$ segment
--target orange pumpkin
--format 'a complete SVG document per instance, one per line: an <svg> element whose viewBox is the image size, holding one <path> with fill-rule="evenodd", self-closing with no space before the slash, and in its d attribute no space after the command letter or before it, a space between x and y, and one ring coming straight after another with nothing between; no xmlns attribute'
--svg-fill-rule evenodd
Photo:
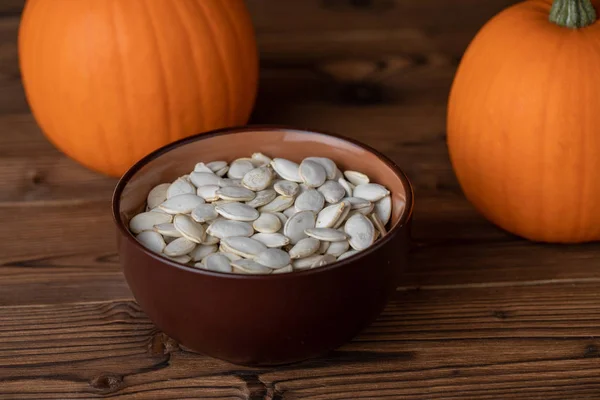
<svg viewBox="0 0 600 400"><path fill-rule="evenodd" d="M157 148L175 140L200 132L247 122L254 103L258 77L258 56L251 20L242 0L28 0L22 16L19 34L19 49L22 78L30 107L43 132L60 150L87 167L114 176L120 175L137 160Z"/></svg>
<svg viewBox="0 0 600 400"><path fill-rule="evenodd" d="M596 22L594 8L600 6L600 1L576 0L530 0L510 7L496 16L483 27L469 46L460 64L450 93L447 126L449 151L454 170L466 196L484 216L507 231L536 241L573 243L600 240L600 77L600 22Z"/></svg>

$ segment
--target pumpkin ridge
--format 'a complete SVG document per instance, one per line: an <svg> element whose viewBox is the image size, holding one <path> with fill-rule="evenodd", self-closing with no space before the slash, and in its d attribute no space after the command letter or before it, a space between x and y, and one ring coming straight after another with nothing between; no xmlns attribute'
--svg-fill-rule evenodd
<svg viewBox="0 0 600 400"><path fill-rule="evenodd" d="M156 64L159 66L160 70L157 75L159 78L161 83L160 85L162 93L162 98L165 110L165 120L167 139L169 143L173 141L172 134L172 110L166 75L166 69L162 61L162 56L158 39L155 29L156 27L151 14L150 10L152 2L142 4L142 8L147 17L148 24L150 25L149 36L152 40L156 53L155 55L157 59Z"/></svg>
<svg viewBox="0 0 600 400"><path fill-rule="evenodd" d="M182 28L185 33L185 40L191 56L190 60L193 65L194 92L195 94L196 104L200 105L200 109L205 109L204 103L204 99L201 95L201 81L196 72L200 70L197 58L197 51L191 42L192 34L189 23L186 18L186 13L181 11L179 7L181 1L174 1L173 4L175 12L181 23ZM206 120L201 112L193 113L196 120L197 126L202 127L206 126ZM198 129L198 132L185 132L185 134L196 134L203 129L195 127L191 129Z"/></svg>
<svg viewBox="0 0 600 400"><path fill-rule="evenodd" d="M225 77L220 81L224 82L224 94L226 97L225 105L226 104L224 116L225 121L231 121L232 107L231 100L233 96L231 95L230 90L231 84L230 86L231 79L227 70L227 63L222 53L221 46L215 45L216 50L215 57L221 66L220 73ZM201 1L192 1L199 9L199 15L201 15L205 22L207 27L207 30L210 34L212 43L217 43L215 31L211 19L207 17L205 9Z"/></svg>

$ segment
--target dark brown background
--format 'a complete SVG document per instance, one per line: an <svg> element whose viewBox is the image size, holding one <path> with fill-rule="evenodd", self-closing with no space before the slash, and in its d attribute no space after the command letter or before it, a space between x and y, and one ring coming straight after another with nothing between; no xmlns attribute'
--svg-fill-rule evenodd
<svg viewBox="0 0 600 400"><path fill-rule="evenodd" d="M0 5L0 291L0 398L56 399L101 397L171 399L191 398L290 399L394 398L403 399L600 399L600 309L600 245L564 246L535 245L506 234L482 219L463 198L449 164L445 142L445 109L449 87L461 54L482 23L513 1L501 0L248 0L257 29L262 59L261 86L253 122L286 124L338 132L362 140L389 155L404 168L415 184L417 200L411 270L388 309L375 324L349 344L323 358L288 367L262 370L240 368L184 350L157 331L132 299L119 268L109 204L115 181L88 171L62 156L43 138L27 108L19 78L16 39L22 0L4 0Z"/></svg>

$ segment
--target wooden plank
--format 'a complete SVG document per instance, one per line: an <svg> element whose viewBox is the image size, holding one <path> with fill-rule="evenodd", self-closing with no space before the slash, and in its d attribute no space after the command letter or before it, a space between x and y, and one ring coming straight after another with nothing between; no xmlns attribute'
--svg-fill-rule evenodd
<svg viewBox="0 0 600 400"><path fill-rule="evenodd" d="M600 315L597 306L600 296L596 284L557 285L500 290L492 289L400 291L381 317L369 328L350 343L324 357L284 367L258 369L238 367L182 349L173 341L157 332L138 306L130 302L108 302L26 307L2 307L0 315L0 398L93 398L107 396L131 399L139 397L167 399L191 396L206 398L220 397L287 399L309 398L314 399L370 398L388 397L418 399L495 399L499 398L560 400L589 395L600 390L598 358L600 327Z"/></svg>

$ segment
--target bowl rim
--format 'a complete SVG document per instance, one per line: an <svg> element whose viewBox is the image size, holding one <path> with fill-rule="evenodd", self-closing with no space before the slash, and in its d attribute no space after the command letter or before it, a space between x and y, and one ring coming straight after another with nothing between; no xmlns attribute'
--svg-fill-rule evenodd
<svg viewBox="0 0 600 400"><path fill-rule="evenodd" d="M378 250L391 240L411 219L414 205L414 193L409 179L400 167L393 161L382 153L368 145L354 139L335 133L275 124L250 124L246 125L227 127L196 134L172 142L153 151L137 161L124 173L118 181L113 192L111 203L113 221L118 228L120 234L124 235L130 243L149 256L162 263L191 273L229 279L256 280L294 279L295 277L322 273L348 265L361 258ZM119 207L123 191L131 179L140 169L151 161L170 151L190 143L223 135L230 135L256 131L291 131L302 134L315 134L327 136L346 141L363 149L373 154L390 168L402 182L406 193L405 208L397 223L391 228L385 236L366 249L344 259L322 267L280 274L241 274L211 271L193 267L177 262L153 252L141 245L120 218Z"/></svg>

